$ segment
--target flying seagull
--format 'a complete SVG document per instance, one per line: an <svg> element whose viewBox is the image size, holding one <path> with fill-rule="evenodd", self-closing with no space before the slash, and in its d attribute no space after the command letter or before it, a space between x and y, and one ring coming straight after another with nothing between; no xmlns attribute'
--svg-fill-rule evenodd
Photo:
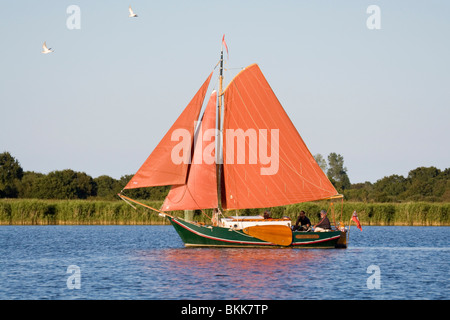
<svg viewBox="0 0 450 320"><path fill-rule="evenodd" d="M40 53L47 54L52 52L55 51L50 48L47 48L46 43L47 42L44 42L42 48L42 52Z"/></svg>
<svg viewBox="0 0 450 320"><path fill-rule="evenodd" d="M129 17L138 17L138 15L134 13L131 7L131 4L129 7Z"/></svg>

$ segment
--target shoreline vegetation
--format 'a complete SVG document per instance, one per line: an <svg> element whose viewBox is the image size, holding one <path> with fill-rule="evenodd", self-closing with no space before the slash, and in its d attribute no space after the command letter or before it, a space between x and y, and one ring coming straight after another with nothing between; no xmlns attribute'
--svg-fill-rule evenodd
<svg viewBox="0 0 450 320"><path fill-rule="evenodd" d="M169 223L167 219L150 210L139 206L135 209L124 201L116 200L56 200L34 199L0 199L0 225L168 225ZM322 208L327 210L332 225L341 221L347 226L355 209L363 226L450 226L450 203L422 202L388 203L340 202L321 201L296 204L273 208L251 209L227 212L227 215L254 215L263 214L264 210L269 209L273 218L289 217L294 224L300 211L304 209L313 224L319 222L318 214ZM211 210L198 211L194 211L194 221L210 224ZM140 202L159 209L164 201L157 201L141 200ZM184 218L184 211L174 211L172 215Z"/></svg>
<svg viewBox="0 0 450 320"><path fill-rule="evenodd" d="M94 178L83 172L77 172L70 169L55 171L45 174L22 170L19 161L6 151L0 154L0 225L153 225L170 224L167 219L148 209L138 206L134 208L125 202L118 199L117 195L131 179L134 175L125 175L118 180L105 175ZM351 184L347 175L343 157L335 153L330 153L326 159L320 153L314 156L318 163L338 192L344 196L345 201L322 201L289 205L273 208L249 209L228 212L224 215L262 215L266 209L270 210L273 218L289 217L294 224L301 209L305 211L313 224L319 223L319 210L325 209L332 224L336 225L341 221L348 226L352 213L356 210L362 225L401 226L450 226L450 168L443 170L433 167L419 167L409 172L407 177L393 175L377 180L374 184L370 182ZM128 196L159 210L170 189L170 185L148 188L126 190ZM211 210L197 211L188 213L195 221L210 224ZM185 211L171 212L171 216L184 217Z"/></svg>

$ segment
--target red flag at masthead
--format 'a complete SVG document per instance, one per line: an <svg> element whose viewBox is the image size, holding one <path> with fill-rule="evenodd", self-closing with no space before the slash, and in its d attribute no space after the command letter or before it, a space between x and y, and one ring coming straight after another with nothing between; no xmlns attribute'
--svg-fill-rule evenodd
<svg viewBox="0 0 450 320"><path fill-rule="evenodd" d="M225 47L227 54L227 59L228 57L228 50L227 45L225 41L225 34L223 35L222 44L222 48Z"/></svg>

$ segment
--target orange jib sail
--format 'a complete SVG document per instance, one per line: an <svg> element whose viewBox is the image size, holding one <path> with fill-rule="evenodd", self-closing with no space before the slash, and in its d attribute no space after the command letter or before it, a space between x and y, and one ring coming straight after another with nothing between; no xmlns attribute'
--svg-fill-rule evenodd
<svg viewBox="0 0 450 320"><path fill-rule="evenodd" d="M173 161L173 151L180 142L181 137L177 136L173 136L174 132L183 132L192 140L185 145L192 146L194 136L194 124L198 119L209 83L213 73L211 73L207 79L190 102L157 146L144 163L124 188L129 189L156 186L183 184L186 182L186 177L189 164L190 151L188 149L185 153L186 158L181 161Z"/></svg>
<svg viewBox="0 0 450 320"><path fill-rule="evenodd" d="M203 118L195 139L193 159L188 172L187 183L182 185L173 185L162 206L162 210L166 211L179 210L191 210L212 208L216 208L218 204L215 156L215 143L216 107L217 95L216 91L213 91L204 112Z"/></svg>
<svg viewBox="0 0 450 320"><path fill-rule="evenodd" d="M283 108L257 65L253 64L242 71L231 81L224 93L224 118L223 133L224 183L225 187L222 204L225 209L238 209L271 207L316 200L328 198L338 193L315 160Z"/></svg>

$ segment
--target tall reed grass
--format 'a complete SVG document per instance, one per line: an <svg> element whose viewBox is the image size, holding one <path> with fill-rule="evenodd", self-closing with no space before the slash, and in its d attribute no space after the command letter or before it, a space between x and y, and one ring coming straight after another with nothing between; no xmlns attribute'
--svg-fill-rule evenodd
<svg viewBox="0 0 450 320"><path fill-rule="evenodd" d="M144 208L140 207L134 208L122 201L58 200L13 199L0 200L0 224L7 225L45 225L49 224L56 225L95 225L124 224L137 225L168 224L169 222L164 218ZM161 207L162 201L142 201L146 204L156 208Z"/></svg>
<svg viewBox="0 0 450 320"><path fill-rule="evenodd" d="M155 212L139 206L135 209L123 201L75 200L46 200L24 199L1 199L0 204L0 225L107 225L112 224L135 225L168 224L168 220L160 216ZM420 202L398 203L386 203L336 202L332 204L324 201L296 204L272 208L268 208L274 218L286 216L291 218L294 223L300 210L304 210L314 225L319 221L318 215L321 209L325 209L332 224L341 221L348 224L355 209L362 225L391 225L414 226L450 226L450 203L432 203ZM265 209L247 209L237 212L233 211L227 212L227 215L255 215L262 214ZM202 222L209 222L210 210L206 210L206 215L200 213L194 214L194 220ZM144 203L155 208L160 208L163 201L141 201ZM179 211L170 213L176 216L184 217L184 212Z"/></svg>
<svg viewBox="0 0 450 320"><path fill-rule="evenodd" d="M296 220L300 210L304 210L310 218L313 224L319 222L319 213L322 208L328 211L328 217L332 223L341 221L348 225L355 210L362 225L376 225L387 226L391 225L402 226L450 226L450 203L433 203L419 202L397 203L377 203L345 202L342 204L338 201L332 205L328 202L315 202L311 203L296 204L280 207L282 212L277 215L284 215Z"/></svg>

